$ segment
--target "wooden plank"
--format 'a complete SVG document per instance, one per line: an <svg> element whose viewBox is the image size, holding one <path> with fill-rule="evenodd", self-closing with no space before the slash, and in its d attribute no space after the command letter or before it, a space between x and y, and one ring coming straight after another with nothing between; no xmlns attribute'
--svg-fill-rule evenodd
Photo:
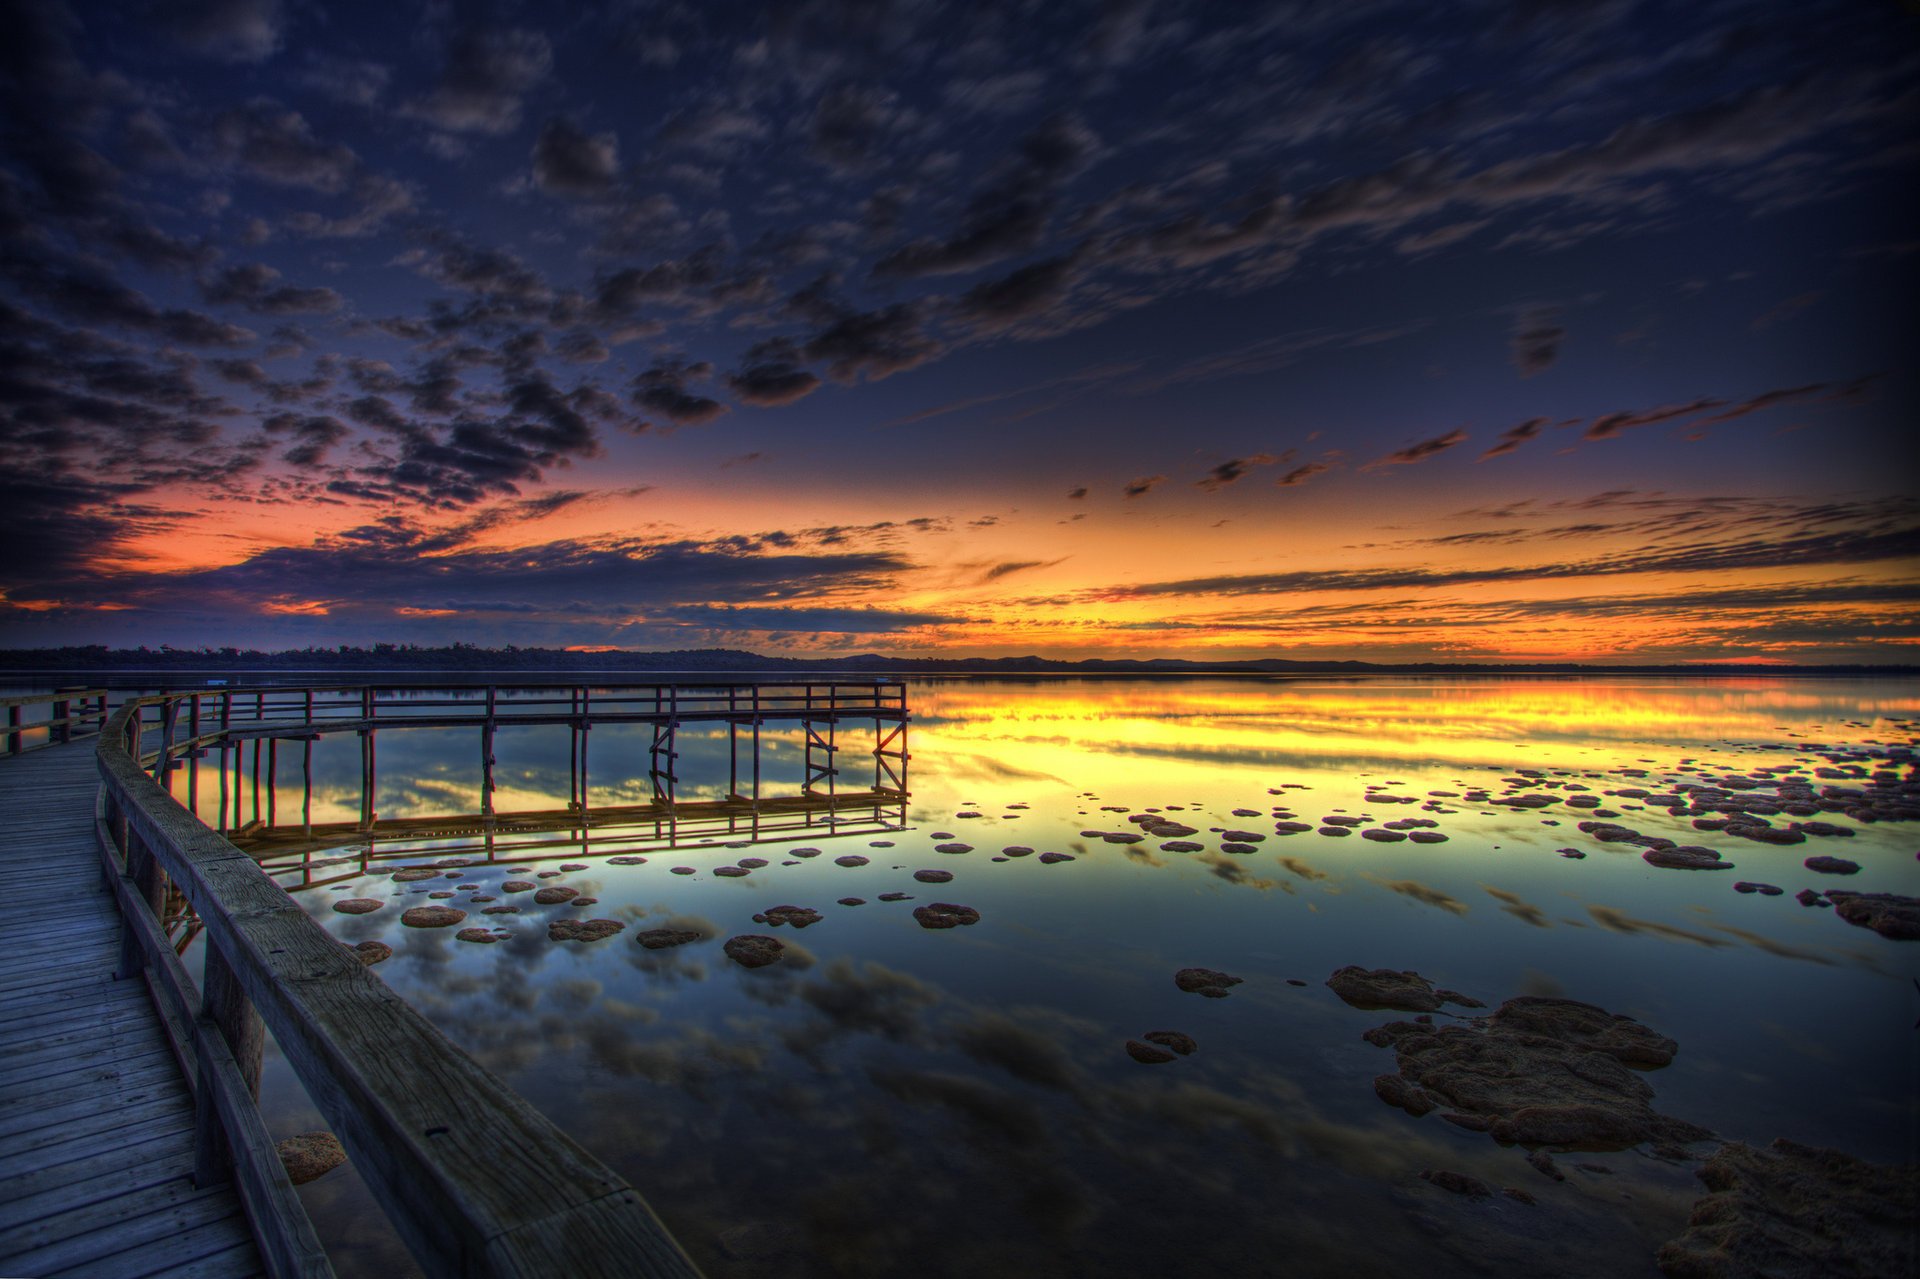
<svg viewBox="0 0 1920 1279"><path fill-rule="evenodd" d="M63 1087L69 1082L76 1083L81 1079L94 1079L109 1087L126 1070L145 1068L155 1060L170 1059L171 1053L163 1042L124 1055L99 1057L92 1060L75 1062L50 1069L38 1071L24 1070L15 1074L0 1073L0 1088L10 1089L33 1083L37 1080L60 1080Z"/></svg>
<svg viewBox="0 0 1920 1279"><path fill-rule="evenodd" d="M168 1162L168 1156L177 1156L171 1162L179 1163L177 1155L191 1136L191 1126L183 1125L172 1128L157 1125L143 1129L125 1142L31 1171L0 1178L0 1202L40 1194L64 1185L80 1182L137 1164L159 1166Z"/></svg>
<svg viewBox="0 0 1920 1279"><path fill-rule="evenodd" d="M163 1061L157 1061L148 1069L132 1074L123 1071L110 1085L111 1092L104 1092L101 1084L94 1082L46 1090L15 1089L10 1099L12 1107L0 1122L0 1141L55 1123L66 1122L61 1116L69 1107L83 1107L97 1110L162 1098L179 1090L178 1070Z"/></svg>
<svg viewBox="0 0 1920 1279"><path fill-rule="evenodd" d="M8 1143L10 1157L81 1141L101 1134L128 1130L150 1122L165 1122L182 1117L191 1117L193 1110L191 1101L181 1097L146 1101L111 1110L95 1109L92 1113L74 1118L65 1124L22 1134Z"/></svg>
<svg viewBox="0 0 1920 1279"><path fill-rule="evenodd" d="M217 1248L221 1242L238 1233L243 1242L204 1255L191 1257L160 1270L144 1270L141 1279L243 1279L263 1275L258 1255L250 1237L230 1223L217 1223L193 1233L196 1240L204 1240L207 1247ZM83 1267L60 1273L59 1279L94 1277L101 1279L119 1279L126 1271ZM182 1241L183 1247L192 1245L192 1241ZM149 1262L153 1254L144 1254Z"/></svg>
<svg viewBox="0 0 1920 1279"><path fill-rule="evenodd" d="M92 1205L73 1214L62 1214L63 1221L47 1224L50 1229L63 1230L84 1221L84 1231L53 1236L23 1248L14 1231L0 1232L0 1269L13 1274L50 1275L137 1248L137 1261L143 1266L153 1264L153 1255L170 1237L225 1220L242 1220L231 1190L224 1186L195 1191L184 1178L179 1188L165 1187L137 1193L122 1201L120 1212L109 1205ZM146 1210L131 1214L127 1208L135 1199L147 1205ZM27 1238L46 1237L37 1231Z"/></svg>
<svg viewBox="0 0 1920 1279"><path fill-rule="evenodd" d="M133 1211L136 1206L132 1198L139 1192L166 1186L192 1188L190 1175L181 1173L177 1161L132 1163L82 1180L74 1180L32 1195L0 1202L0 1233L25 1229L36 1221L55 1218L105 1204L113 1211Z"/></svg>

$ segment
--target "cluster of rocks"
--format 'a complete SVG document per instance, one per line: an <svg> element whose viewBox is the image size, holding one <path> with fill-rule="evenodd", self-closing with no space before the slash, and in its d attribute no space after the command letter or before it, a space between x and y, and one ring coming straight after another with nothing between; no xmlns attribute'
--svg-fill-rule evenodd
<svg viewBox="0 0 1920 1279"><path fill-rule="evenodd" d="M1147 1032L1138 1040L1127 1039L1124 1049L1133 1060L1142 1064L1165 1064L1197 1051L1197 1044L1190 1036L1178 1031L1157 1030Z"/></svg>

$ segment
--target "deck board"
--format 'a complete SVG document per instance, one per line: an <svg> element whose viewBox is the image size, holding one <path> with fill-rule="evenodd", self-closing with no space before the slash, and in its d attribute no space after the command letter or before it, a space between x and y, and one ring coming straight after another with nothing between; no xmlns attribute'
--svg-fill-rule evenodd
<svg viewBox="0 0 1920 1279"><path fill-rule="evenodd" d="M192 1092L176 1066L143 982L114 980L122 934L117 908L102 881L94 842L95 744L85 740L0 761L0 808L11 837L0 844L0 879L34 900L32 912L17 911L19 937L0 960L0 1091L10 1103L0 1122L0 1274L149 1276L162 1274L249 1275L263 1272L233 1185L193 1188Z"/></svg>

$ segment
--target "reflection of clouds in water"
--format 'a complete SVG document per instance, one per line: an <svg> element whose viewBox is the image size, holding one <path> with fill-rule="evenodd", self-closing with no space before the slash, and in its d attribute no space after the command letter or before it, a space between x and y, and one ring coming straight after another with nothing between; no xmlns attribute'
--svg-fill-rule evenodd
<svg viewBox="0 0 1920 1279"><path fill-rule="evenodd" d="M1470 910L1466 904L1439 889L1415 880L1389 880L1363 872L1362 877L1391 891L1419 902L1436 907L1456 916L1464 916Z"/></svg>
<svg viewBox="0 0 1920 1279"><path fill-rule="evenodd" d="M1262 891L1279 888L1290 895L1294 892L1293 886L1273 879L1254 874L1244 861L1214 851L1193 856L1192 860L1199 864L1207 866L1212 875L1233 885L1250 887Z"/></svg>
<svg viewBox="0 0 1920 1279"><path fill-rule="evenodd" d="M1481 886L1490 896L1503 903L1501 910L1534 927L1546 929L1552 926L1541 908L1508 891L1483 884Z"/></svg>
<svg viewBox="0 0 1920 1279"><path fill-rule="evenodd" d="M1291 856L1279 856L1276 861L1291 873L1310 882L1327 880L1330 875L1317 869L1307 862L1299 858Z"/></svg>
<svg viewBox="0 0 1920 1279"><path fill-rule="evenodd" d="M1834 967L1834 958L1819 951L1791 945L1740 927L1717 924L1711 926L1726 937L1718 937L1655 921L1633 917L1618 909L1602 905L1588 905L1588 912L1603 928L1616 933L1649 935L1715 949L1729 946L1728 937L1777 957ZM1881 971L1870 956L1860 956L1871 971Z"/></svg>

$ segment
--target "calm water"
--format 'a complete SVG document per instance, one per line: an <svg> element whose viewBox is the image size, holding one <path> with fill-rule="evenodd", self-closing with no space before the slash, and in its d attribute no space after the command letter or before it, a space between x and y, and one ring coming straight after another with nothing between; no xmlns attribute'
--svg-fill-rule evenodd
<svg viewBox="0 0 1920 1279"><path fill-rule="evenodd" d="M1844 882L1801 868L1817 852L1861 862L1846 888L1920 895L1920 828L1820 815L1858 834L1778 848L1705 831L1613 790L1670 788L1774 766L1831 767L1817 749L1911 744L1920 710L1913 681L1755 680L964 681L915 683L905 830L789 831L787 843L648 851L645 865L608 865L628 844L552 849L462 869L459 881L496 895L511 866L589 865L548 880L599 898L584 910L501 895L524 913L483 918L465 890L449 903L516 934L497 946L399 926L399 912L454 882L393 883L394 863L321 867L295 896L340 939L393 945L377 975L639 1188L710 1275L965 1275L1485 1273L1653 1274L1653 1249L1682 1231L1697 1188L1690 1168L1631 1151L1563 1157L1570 1179L1553 1184L1485 1136L1385 1106L1370 1085L1394 1060L1361 1032L1402 1015L1348 1008L1323 983L1341 965L1409 969L1492 1004L1522 993L1566 995L1630 1015L1681 1042L1674 1065L1648 1075L1659 1110L1753 1143L1784 1136L1886 1162L1914 1157L1918 945L1885 940L1791 896ZM417 730L380 735L382 819L477 809L475 734ZM1578 831L1581 810L1513 810L1463 797L1525 769L1596 798L1634 829L1722 850L1739 868L1728 874L1665 870ZM362 1184L345 1168L302 1191L344 1275L406 1267ZM563 808L570 792L565 732L522 728L499 742L499 810ZM647 736L610 728L593 732L593 803L638 802L646 796ZM1318 826L1326 815L1434 819L1445 844L1275 833L1275 809ZM315 749L314 821L353 820L360 806L358 745L348 737ZM718 797L728 780L726 739L683 734L681 798ZM1084 831L1138 831L1126 817L1152 808L1197 829L1198 853L1109 843ZM282 1061L270 1056L264 1102L276 1135L324 1126ZM1530 1191L1539 1203L1464 1201L1419 1179L1439 1167ZM1123 1044L1156 1028L1186 1032L1200 1050L1168 1065L1138 1065ZM740 932L780 936L785 962L749 972L723 956L721 941ZM623 920L626 932L591 945L548 941L549 918ZM1194 965L1244 978L1225 1000L1181 993L1172 974ZM798 789L798 742L769 734L768 792ZM928 932L909 911L932 900L976 907L977 926ZM754 924L752 915L778 903L814 907L826 918L803 932ZM634 935L675 920L710 939L649 953ZM353 918L330 909L343 896L399 897L387 910ZM992 860L1009 844L1071 854L1072 861ZM1221 852L1225 830L1265 834L1246 855ZM842 763L859 775L870 741L850 731ZM749 855L771 863L737 880L710 871ZM1736 878L1782 885L1780 898L1735 894ZM946 885L915 883L920 868L954 872ZM937 853L949 833L974 851Z"/></svg>

